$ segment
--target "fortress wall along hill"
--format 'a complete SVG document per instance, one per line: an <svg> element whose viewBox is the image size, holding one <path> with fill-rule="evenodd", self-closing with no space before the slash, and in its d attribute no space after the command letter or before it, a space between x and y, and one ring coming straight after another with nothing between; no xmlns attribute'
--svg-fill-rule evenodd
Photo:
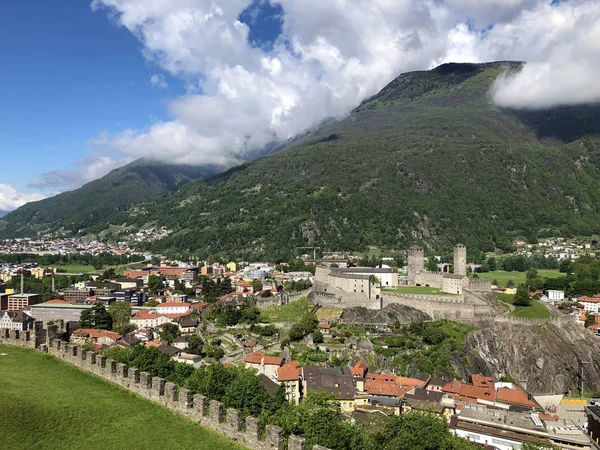
<svg viewBox="0 0 600 450"><path fill-rule="evenodd" d="M264 433L259 419L249 416L243 423L241 412L231 408L225 409L222 403L207 398L199 394L193 395L186 389L137 369L107 358L92 351L84 351L78 346L56 339L46 340L56 329L42 330L40 322L36 322L36 332L0 329L0 344L10 345L35 349L46 343L48 353L87 371L160 404L203 426L226 436L253 450L306 450L305 438L289 436L286 444L282 429L273 425L266 425ZM312 450L328 450L320 446L314 446Z"/></svg>

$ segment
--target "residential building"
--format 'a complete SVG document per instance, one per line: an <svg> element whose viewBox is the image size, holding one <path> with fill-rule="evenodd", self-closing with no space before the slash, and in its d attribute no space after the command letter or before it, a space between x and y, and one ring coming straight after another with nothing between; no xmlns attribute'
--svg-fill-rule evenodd
<svg viewBox="0 0 600 450"><path fill-rule="evenodd" d="M0 311L18 311L33 305L37 304L42 303L42 297L38 294L8 294L10 295L0 297Z"/></svg>
<svg viewBox="0 0 600 450"><path fill-rule="evenodd" d="M562 301L565 299L565 295L564 291L560 290L547 290L546 294L550 302L551 301Z"/></svg>
<svg viewBox="0 0 600 450"><path fill-rule="evenodd" d="M284 364L277 369L277 380L279 384L283 383L285 388L286 398L288 402L296 404L299 403L302 393L302 382L301 384L302 369L298 361L291 361Z"/></svg>
<svg viewBox="0 0 600 450"><path fill-rule="evenodd" d="M84 301L93 295L94 295L94 291L90 288L83 289L65 289L62 293L64 300L71 301Z"/></svg>
<svg viewBox="0 0 600 450"><path fill-rule="evenodd" d="M491 446L499 450L513 450L521 447L524 442L551 448L572 449L591 449L593 444L588 436L577 426L573 422L566 420L557 421L554 417L529 411L523 412L509 411L477 405L472 407L466 407L457 415L452 416L450 423L450 430L455 434L477 444Z"/></svg>
<svg viewBox="0 0 600 450"><path fill-rule="evenodd" d="M163 314L153 310L144 309L136 312L130 320L130 323L135 325L139 328L156 328L166 323L170 323L174 320L186 315L187 314Z"/></svg>
<svg viewBox="0 0 600 450"><path fill-rule="evenodd" d="M87 343L106 345L110 346L116 342L122 336L118 333L106 330L88 329L83 329L81 328L74 331L71 336L71 343L79 345L84 345Z"/></svg>
<svg viewBox="0 0 600 450"><path fill-rule="evenodd" d="M259 373L268 376L272 380L277 380L278 369L284 364L284 358L272 356L268 356L261 352L255 352L248 355L244 358L244 361L246 368L252 368L258 370Z"/></svg>
<svg viewBox="0 0 600 450"><path fill-rule="evenodd" d="M30 316L26 314L21 310L19 311L0 311L0 328L3 328L11 330L25 331L33 329L34 320Z"/></svg>
<svg viewBox="0 0 600 450"><path fill-rule="evenodd" d="M197 329L197 322L188 318L184 317L180 319L179 319L177 323L179 330L183 333L189 334L196 333Z"/></svg>
<svg viewBox="0 0 600 450"><path fill-rule="evenodd" d="M355 401L356 389L353 377L349 367L331 367L331 368L315 366L307 366L302 368L302 388L305 395L309 391L323 392L334 395L337 399L343 412L351 412L355 410L356 406Z"/></svg>
<svg viewBox="0 0 600 450"><path fill-rule="evenodd" d="M600 297L595 297L591 298L586 296L581 296L578 301L578 302L582 304L584 308L584 312L587 314L598 314L599 312L600 301Z"/></svg>
<svg viewBox="0 0 600 450"><path fill-rule="evenodd" d="M162 314L185 314L190 312L190 308L191 304L186 302L165 302L157 305L156 309L157 313Z"/></svg>

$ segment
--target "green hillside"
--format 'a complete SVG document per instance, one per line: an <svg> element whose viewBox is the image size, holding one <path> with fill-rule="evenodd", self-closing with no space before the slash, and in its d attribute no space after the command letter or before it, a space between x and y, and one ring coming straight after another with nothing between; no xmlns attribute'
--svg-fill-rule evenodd
<svg viewBox="0 0 600 450"><path fill-rule="evenodd" d="M187 252L196 256L272 258L290 256L298 246L315 245L327 249L364 250L370 245L382 248L405 248L414 242L447 251L452 243L462 242L472 250L489 251L507 246L516 235L531 239L543 235L572 234L589 235L600 230L600 189L596 188L600 173L600 105L558 108L544 111L499 109L491 102L488 92L495 78L506 70L518 70L520 63L501 62L485 64L446 64L433 70L402 74L371 99L365 101L343 120L331 122L292 142L282 151L232 169L219 175L187 184L172 195L158 198L139 209L114 215L109 222L129 225L129 230L153 221L176 231L161 241L145 244L153 250L176 253ZM105 228L104 222L86 231L97 232Z"/></svg>
<svg viewBox="0 0 600 450"><path fill-rule="evenodd" d="M0 391L0 409L2 416L0 423L0 446L3 450L32 449L146 449L154 448L211 450L244 449L232 441L179 416L165 408L76 368L64 362L33 350L0 345L0 352L9 355L0 357L0 377L2 384Z"/></svg>
<svg viewBox="0 0 600 450"><path fill-rule="evenodd" d="M141 159L114 170L102 178L91 182L78 189L60 194L51 198L29 203L6 215L0 222L0 237L19 237L35 235L39 232L43 233L59 231L64 231L68 234L76 233L80 230L106 221L116 214L128 209L132 206L175 191L188 182L216 172L216 168L207 166L199 167L162 164Z"/></svg>
<svg viewBox="0 0 600 450"><path fill-rule="evenodd" d="M113 222L142 225L152 219L179 231L149 246L158 251L187 251L200 256L286 256L297 246L316 245L332 249L361 250L370 245L391 248L404 248L413 242L439 248L458 242L485 251L505 246L515 235L529 237L557 234L589 234L600 231L600 190L596 188L600 173L600 106L558 108L548 111L515 111L498 109L487 96L493 80L507 68L507 63L481 64L447 64L431 71L402 74L373 98L364 102L347 118L327 125L283 151L233 169L209 179L188 184L171 197L161 198L145 206L146 215L119 214Z"/></svg>

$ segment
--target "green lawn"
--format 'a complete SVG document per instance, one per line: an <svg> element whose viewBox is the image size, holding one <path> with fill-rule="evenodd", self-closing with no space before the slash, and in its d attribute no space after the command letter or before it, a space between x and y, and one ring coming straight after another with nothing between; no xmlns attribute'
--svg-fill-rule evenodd
<svg viewBox="0 0 600 450"><path fill-rule="evenodd" d="M383 291L395 293L414 294L442 295L455 295L443 292L440 289L431 287L423 286L401 286L396 288L384 288Z"/></svg>
<svg viewBox="0 0 600 450"><path fill-rule="evenodd" d="M551 313L549 309L541 302L536 300L532 300L532 304L527 307L519 306L515 306L514 311L509 314L510 317L535 318L539 318L543 319L551 317ZM512 305L514 302L514 295L496 293L496 295L499 299L501 301Z"/></svg>
<svg viewBox="0 0 600 450"><path fill-rule="evenodd" d="M508 281L512 280L515 285L518 285L524 283L526 279L526 272L517 272L495 271L484 273L478 273L479 278L492 280L496 279L500 287L505 287ZM555 278L563 276L565 275L557 270L538 269L539 276L543 278Z"/></svg>
<svg viewBox="0 0 600 450"><path fill-rule="evenodd" d="M92 265L72 264L66 264L64 265L57 265L56 267L59 269L66 271L68 273L85 273L95 271L94 267Z"/></svg>
<svg viewBox="0 0 600 450"><path fill-rule="evenodd" d="M37 450L74 449L94 450L99 449L148 449L152 448L213 450L242 449L231 441L180 416L167 409L55 358L32 350L0 345L0 352L9 354L0 358L0 449L7 450L28 448Z"/></svg>
<svg viewBox="0 0 600 450"><path fill-rule="evenodd" d="M304 297L287 305L281 306L272 306L261 310L261 321L266 322L298 322L306 313L310 312L314 305L306 298Z"/></svg>

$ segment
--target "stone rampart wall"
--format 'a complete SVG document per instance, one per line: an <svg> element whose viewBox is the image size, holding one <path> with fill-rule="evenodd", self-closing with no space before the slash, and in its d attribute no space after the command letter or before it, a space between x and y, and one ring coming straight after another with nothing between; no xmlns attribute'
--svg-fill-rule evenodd
<svg viewBox="0 0 600 450"><path fill-rule="evenodd" d="M491 281L489 280L470 278L469 280L468 287L467 287L470 291L477 292L482 292L487 293L491 292Z"/></svg>
<svg viewBox="0 0 600 450"><path fill-rule="evenodd" d="M384 292L382 295L382 307L392 304L399 304L415 308L424 312L434 319L450 319L454 320L471 319L475 317L475 311L472 305L465 304L463 296L444 296L409 294L404 294Z"/></svg>
<svg viewBox="0 0 600 450"><path fill-rule="evenodd" d="M47 344L48 353L111 382L164 406L203 426L226 436L253 450L275 449L280 450L306 450L305 439L295 436L289 436L286 443L282 428L268 424L263 430L259 419L248 416L244 422L240 411L230 408L225 410L223 404L198 394L194 395L188 390L149 374L90 351L84 351L79 347L55 338ZM14 345L23 347L36 348L35 337L30 331L22 332L0 329L0 344ZM312 450L328 450L323 447L314 446Z"/></svg>
<svg viewBox="0 0 600 450"><path fill-rule="evenodd" d="M381 298L375 298L369 299L364 293L336 292L325 292L313 290L312 302L323 307L336 308L342 308L365 307L368 309L378 310L382 308L381 303Z"/></svg>

